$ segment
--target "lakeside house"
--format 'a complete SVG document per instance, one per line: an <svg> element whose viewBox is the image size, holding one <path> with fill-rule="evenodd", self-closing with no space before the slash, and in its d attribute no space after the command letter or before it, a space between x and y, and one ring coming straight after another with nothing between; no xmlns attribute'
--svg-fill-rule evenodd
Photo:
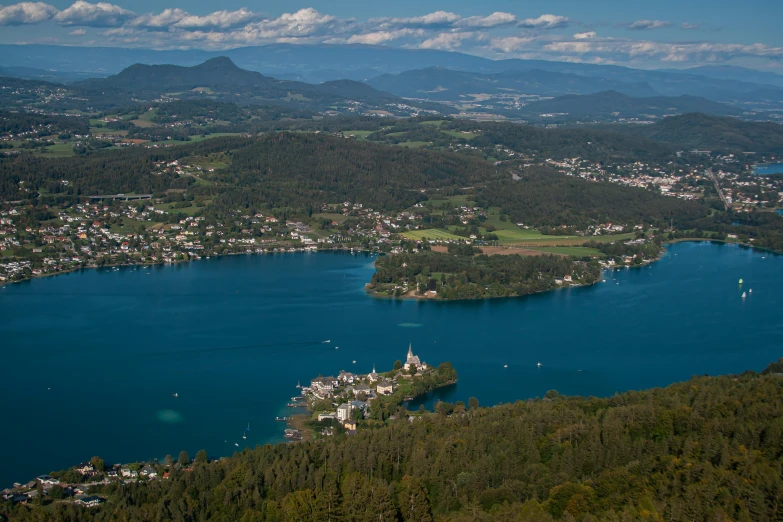
<svg viewBox="0 0 783 522"><path fill-rule="evenodd" d="M75 502L83 506L88 508L95 507L106 501L102 498L97 496L87 496L82 498L77 499Z"/></svg>

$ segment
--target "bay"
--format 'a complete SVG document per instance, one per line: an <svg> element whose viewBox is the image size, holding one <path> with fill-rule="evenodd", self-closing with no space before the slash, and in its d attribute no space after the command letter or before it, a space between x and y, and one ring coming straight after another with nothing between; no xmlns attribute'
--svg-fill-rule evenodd
<svg viewBox="0 0 783 522"><path fill-rule="evenodd" d="M205 449L210 456L228 455L246 446L282 441L283 425L273 418L291 413L286 407L298 381L304 384L317 375L389 369L413 345L414 352L432 365L451 360L460 375L458 384L410 405L431 407L436 398L453 401L477 397L483 406L540 396L553 389L565 394L608 396L617 392L662 386L700 374L723 374L762 369L783 354L783 257L728 244L682 243L669 246L661 261L642 268L605 272L606 281L590 287L564 289L523 298L447 303L373 299L362 289L373 273L372 256L331 253L231 256L171 266L83 271L0 287L0 390L5 404L0 440L0 487L101 455L108 462L143 460ZM240 438L249 422L248 439Z"/></svg>
<svg viewBox="0 0 783 522"><path fill-rule="evenodd" d="M783 163L771 163L769 164L760 164L754 165L753 169L753 173L757 175L764 175L783 174Z"/></svg>

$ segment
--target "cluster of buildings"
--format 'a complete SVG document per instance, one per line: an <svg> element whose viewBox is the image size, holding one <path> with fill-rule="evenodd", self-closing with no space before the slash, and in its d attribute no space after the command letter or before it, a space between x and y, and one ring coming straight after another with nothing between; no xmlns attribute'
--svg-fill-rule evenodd
<svg viewBox="0 0 783 522"><path fill-rule="evenodd" d="M419 374L430 370L429 366L413 353L411 343L408 350L405 361L401 368L382 374L377 373L374 366L369 374L358 374L342 371L336 376L319 377L312 379L310 386L302 388L302 394L307 400L311 408L315 405L316 401L328 401L336 409L319 412L316 416L318 421L334 420L350 432L356 430L358 419L366 418L369 414L372 401L383 396L393 396L398 390L398 383L400 378L411 378L412 373Z"/></svg>

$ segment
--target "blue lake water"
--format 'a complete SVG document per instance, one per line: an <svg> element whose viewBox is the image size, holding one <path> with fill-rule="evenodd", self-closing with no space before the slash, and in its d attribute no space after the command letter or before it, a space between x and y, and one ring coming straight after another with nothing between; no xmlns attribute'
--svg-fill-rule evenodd
<svg viewBox="0 0 783 522"><path fill-rule="evenodd" d="M283 425L273 419L288 412L285 406L300 381L341 371L369 372L375 362L380 372L405 356L409 341L418 355L431 364L451 360L460 375L458 384L440 394L451 402L476 396L484 406L542 395L552 388L566 394L607 396L619 392L665 385L699 374L722 374L761 369L783 355L783 257L731 245L686 243L671 245L661 261L647 267L606 273L606 282L587 288L564 289L527 298L445 303L381 300L367 297L362 289L373 273L371 256L327 253L227 257L174 266L83 271L0 288L0 392L4 405L0 444L0 487L100 455L109 462L125 462L205 449L212 456L227 455L242 447L281 440ZM240 437L249 422L251 427L247 440Z"/></svg>
<svg viewBox="0 0 783 522"><path fill-rule="evenodd" d="M769 164L759 164L754 166L753 169L754 174L760 175L783 174L783 163L773 163Z"/></svg>

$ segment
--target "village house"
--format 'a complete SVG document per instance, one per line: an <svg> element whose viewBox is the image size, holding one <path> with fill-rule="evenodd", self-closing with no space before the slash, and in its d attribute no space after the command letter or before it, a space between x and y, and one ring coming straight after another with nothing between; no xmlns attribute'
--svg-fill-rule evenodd
<svg viewBox="0 0 783 522"><path fill-rule="evenodd" d="M377 386L377 393L380 395L384 395L388 396L394 394L394 385L391 381L383 380Z"/></svg>
<svg viewBox="0 0 783 522"><path fill-rule="evenodd" d="M106 501L102 498L97 496L87 496L76 500L75 502L83 506L88 508L95 507Z"/></svg>
<svg viewBox="0 0 783 522"><path fill-rule="evenodd" d="M338 405L337 412L337 420L343 423L350 419L352 410L354 409L352 405L348 403Z"/></svg>

